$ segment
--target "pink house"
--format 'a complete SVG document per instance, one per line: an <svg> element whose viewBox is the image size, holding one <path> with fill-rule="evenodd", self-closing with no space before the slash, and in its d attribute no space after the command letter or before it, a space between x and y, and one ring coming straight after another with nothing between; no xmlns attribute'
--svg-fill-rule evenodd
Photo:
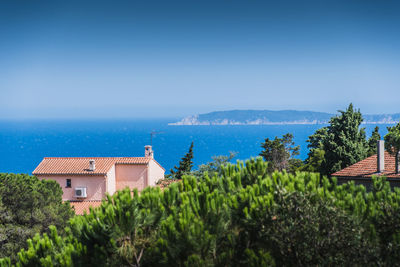
<svg viewBox="0 0 400 267"><path fill-rule="evenodd" d="M75 207L76 214L82 214L88 210L89 206L99 206L106 193L112 195L116 191L126 188L142 190L148 186L155 186L157 181L164 178L165 169L158 163L154 160L152 146L145 146L145 157L45 157L32 173L40 179L51 179L57 181L60 185L63 191L63 201L69 201Z"/></svg>

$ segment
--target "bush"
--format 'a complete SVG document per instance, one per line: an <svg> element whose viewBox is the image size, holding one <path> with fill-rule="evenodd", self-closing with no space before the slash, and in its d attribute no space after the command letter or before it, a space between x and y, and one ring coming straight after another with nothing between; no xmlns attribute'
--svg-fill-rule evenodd
<svg viewBox="0 0 400 267"><path fill-rule="evenodd" d="M26 240L33 237L37 233L50 233L49 226L54 225L59 229L63 230L66 225L69 218L73 216L73 211L68 203L62 203L62 190L58 183L48 180L40 180L36 177L23 174L0 174L0 257L10 256L12 260L16 260L17 252L22 248L26 248Z"/></svg>
<svg viewBox="0 0 400 267"><path fill-rule="evenodd" d="M135 191L123 190L110 197L88 215L74 217L65 232L58 236L53 229L50 235L37 236L29 242L28 250L21 250L18 265L89 266L217 266L328 265L397 265L399 259L400 229L399 213L400 195L398 191L393 192L382 178L374 178L373 191L367 192L363 186L356 186L352 183L338 186L335 180L331 181L314 173L300 173L292 174L276 172L269 176L266 163L259 158L234 165L224 166L220 176L210 177L206 174L200 178L185 175L181 182L172 184L164 190L157 188L147 188L139 194Z"/></svg>

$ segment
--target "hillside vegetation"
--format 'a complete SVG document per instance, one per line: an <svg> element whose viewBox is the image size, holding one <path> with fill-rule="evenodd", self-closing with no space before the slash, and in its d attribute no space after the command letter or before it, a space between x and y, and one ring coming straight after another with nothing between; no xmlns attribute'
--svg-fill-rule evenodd
<svg viewBox="0 0 400 267"><path fill-rule="evenodd" d="M28 248L18 253L17 266L275 266L330 266L334 265L343 266L396 266L400 261L400 190L393 191L383 179L374 179L372 192L367 192L364 187L351 184L337 185L335 179L331 181L315 173L299 172L290 175L284 171L269 174L267 163L258 158L221 167L221 173L209 178L207 171L200 177L184 175L181 182L171 184L167 189L147 188L141 192L125 190L118 192L89 214L72 218L62 235L59 230L52 226L49 234L37 235L28 241ZM8 266L12 263L7 259L2 259L1 266Z"/></svg>

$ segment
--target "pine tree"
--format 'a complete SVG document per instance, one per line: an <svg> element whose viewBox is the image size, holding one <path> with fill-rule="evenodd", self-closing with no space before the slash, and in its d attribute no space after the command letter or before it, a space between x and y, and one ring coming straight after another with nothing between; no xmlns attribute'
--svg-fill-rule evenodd
<svg viewBox="0 0 400 267"><path fill-rule="evenodd" d="M397 266L400 261L400 194L392 189L383 177L374 177L370 192L363 186L358 186L353 183L338 185L334 179L330 180L315 173L268 173L268 163L259 158L222 166L221 177L210 177L206 174L202 177L184 176L181 182L173 183L167 188L148 187L139 194L135 189L133 193L128 189L117 192L87 215L74 217L67 222L68 227L61 233L52 226L47 234L36 235L28 241L27 249L19 252L16 266L214 266L322 266ZM0 258L0 266L11 266L11 260Z"/></svg>
<svg viewBox="0 0 400 267"><path fill-rule="evenodd" d="M330 124L327 128L327 134L322 140L322 145L325 152L324 159L321 166L323 174L329 175L353 164L367 157L368 153L368 144L366 140L365 128L360 128L363 118L361 112L354 109L352 104L350 104L346 111L339 111L341 114L330 119Z"/></svg>
<svg viewBox="0 0 400 267"><path fill-rule="evenodd" d="M222 167L228 164L237 154L237 152L233 152L231 151L230 150L229 155L222 155L214 156L212 157L212 161L205 164L200 165L198 170L193 173L195 176L200 177L204 175L207 172L209 176L213 176L216 174L220 175L222 170Z"/></svg>
<svg viewBox="0 0 400 267"><path fill-rule="evenodd" d="M181 160L178 167L176 166L173 168L176 170L171 169L170 172L170 177L172 177L176 179L181 179L184 174L187 174L191 172L193 165L193 160L192 162L193 156L193 148L194 142L192 142L190 146L189 150Z"/></svg>
<svg viewBox="0 0 400 267"><path fill-rule="evenodd" d="M285 170L289 170L292 157L299 154L300 146L294 146L293 135L288 133L281 138L275 137L274 141L266 138L264 143L261 144L261 147L264 149L259 155L263 157L265 161L269 162L270 171L278 170L279 171Z"/></svg>
<svg viewBox="0 0 400 267"><path fill-rule="evenodd" d="M36 177L23 174L0 173L0 257L10 256L12 261L16 260L18 251L22 248L27 248L26 240L33 237L37 233L49 233L49 226L54 225L58 227L62 230L66 225L68 220L74 213L69 204L62 202L62 190L60 186L56 181L50 180L40 180Z"/></svg>
<svg viewBox="0 0 400 267"><path fill-rule="evenodd" d="M370 138L368 140L368 156L371 156L377 153L377 140L378 142L381 138L381 137L379 133L379 128L380 127L376 126L373 131Z"/></svg>
<svg viewBox="0 0 400 267"><path fill-rule="evenodd" d="M323 141L326 137L327 135L328 127L324 127L319 129L312 135L308 137L310 138L306 141L309 143L307 146L309 149L308 156L305 161L305 165L300 168L301 171L320 172L322 172L322 164L324 160L325 154L325 152L323 146Z"/></svg>

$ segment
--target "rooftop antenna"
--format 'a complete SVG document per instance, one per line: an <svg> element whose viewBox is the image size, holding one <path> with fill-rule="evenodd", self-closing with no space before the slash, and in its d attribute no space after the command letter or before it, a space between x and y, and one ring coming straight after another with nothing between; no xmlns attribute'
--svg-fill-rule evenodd
<svg viewBox="0 0 400 267"><path fill-rule="evenodd" d="M157 135L155 134L160 134L165 132L159 131L158 132L154 130L151 132L150 133L150 138L151 136L150 144L152 147L153 136Z"/></svg>

